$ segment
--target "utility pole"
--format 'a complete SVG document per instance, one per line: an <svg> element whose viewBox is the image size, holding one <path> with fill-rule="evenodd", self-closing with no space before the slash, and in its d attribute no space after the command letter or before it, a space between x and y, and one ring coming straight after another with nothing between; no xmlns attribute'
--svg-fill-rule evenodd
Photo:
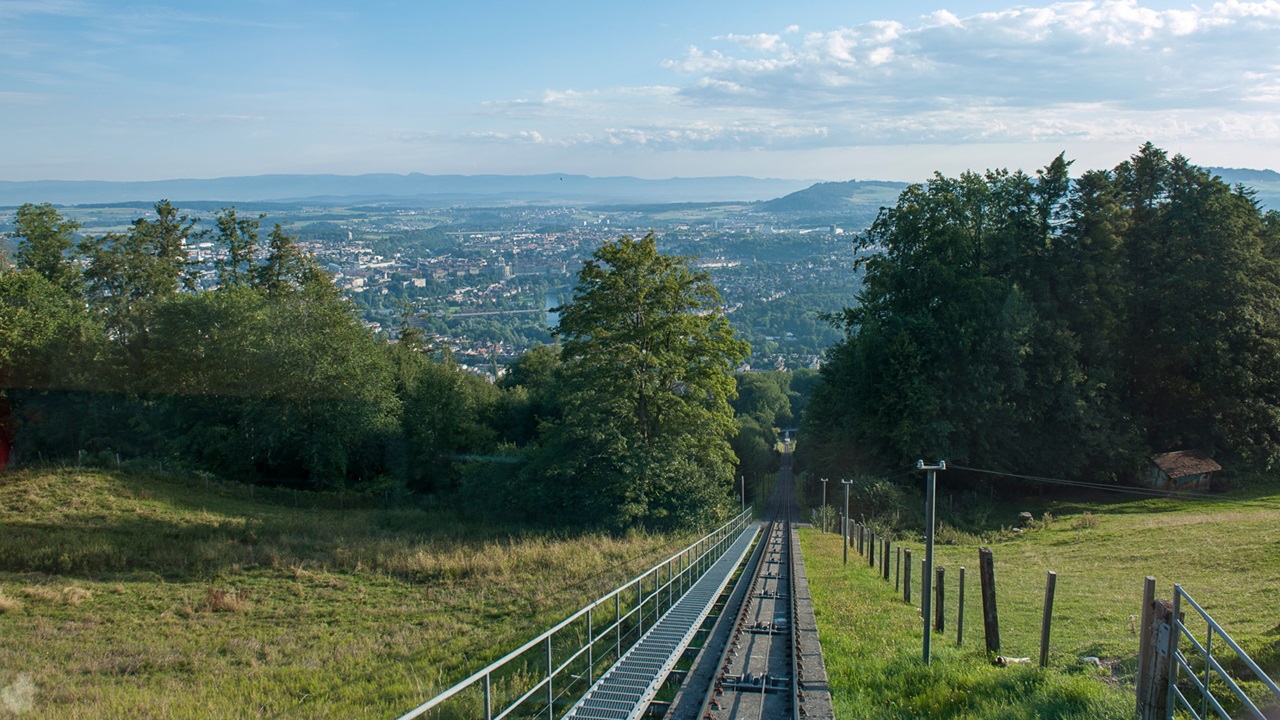
<svg viewBox="0 0 1280 720"><path fill-rule="evenodd" d="M844 517L842 531L843 563L847 566L848 559L849 533L849 490L854 481L847 479L840 480L844 486L845 492Z"/></svg>
<svg viewBox="0 0 1280 720"><path fill-rule="evenodd" d="M823 528L823 533L827 532L828 528L827 516L828 512L826 494L828 478L824 477L819 480L821 480L823 492L822 510Z"/></svg>
<svg viewBox="0 0 1280 720"><path fill-rule="evenodd" d="M932 595L933 556L935 535L935 501L936 471L946 469L946 462L941 460L937 466L926 466L923 460L918 460L917 469L927 471L926 508L926 554L922 577L922 614L924 627L923 644L923 663L929 666L931 641L932 619L931 613Z"/></svg>

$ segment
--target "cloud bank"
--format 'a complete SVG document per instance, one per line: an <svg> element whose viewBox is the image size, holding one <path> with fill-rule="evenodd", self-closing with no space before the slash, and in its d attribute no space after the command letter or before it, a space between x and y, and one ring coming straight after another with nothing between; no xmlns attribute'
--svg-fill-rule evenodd
<svg viewBox="0 0 1280 720"><path fill-rule="evenodd" d="M1280 1L1245 2L1230 0L1202 8L1155 10L1131 0L1107 2L1068 2L959 16L942 9L911 23L883 20L816 32L790 26L778 33L723 34L661 63L673 81L660 87L548 91L543 98L491 105L490 111L527 120L573 117L579 128L567 136L540 130L547 142L625 144L657 149L726 147L775 148L936 143L1093 141L1137 143L1150 137L1170 141L1280 141ZM627 117L646 117L644 124L624 122Z"/></svg>

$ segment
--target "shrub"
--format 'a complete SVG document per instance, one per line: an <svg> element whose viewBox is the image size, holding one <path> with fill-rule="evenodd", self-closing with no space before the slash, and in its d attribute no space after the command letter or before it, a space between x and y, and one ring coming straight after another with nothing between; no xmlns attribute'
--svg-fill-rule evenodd
<svg viewBox="0 0 1280 720"><path fill-rule="evenodd" d="M199 609L210 612L224 612L237 613L249 609L248 594L242 589L228 591L211 586L207 588L206 596Z"/></svg>
<svg viewBox="0 0 1280 720"><path fill-rule="evenodd" d="M1098 527L1099 523L1099 519L1090 512L1086 510L1082 515L1076 518L1072 524L1072 528L1077 530L1082 529L1089 529Z"/></svg>

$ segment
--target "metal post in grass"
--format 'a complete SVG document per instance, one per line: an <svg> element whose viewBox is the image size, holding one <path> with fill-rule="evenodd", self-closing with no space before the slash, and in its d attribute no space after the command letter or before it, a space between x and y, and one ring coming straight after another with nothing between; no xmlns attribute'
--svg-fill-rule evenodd
<svg viewBox="0 0 1280 720"><path fill-rule="evenodd" d="M552 637L548 634L546 642L547 682L547 699L548 703L547 716L549 720L555 720L554 709L554 702L553 681L552 677L553 671L552 642Z"/></svg>
<svg viewBox="0 0 1280 720"><path fill-rule="evenodd" d="M843 553L843 563L847 565L850 540L848 529L849 519L849 491L853 481L848 479L842 479L841 482L844 486L845 492L844 515L844 536L842 542L844 548Z"/></svg>
<svg viewBox="0 0 1280 720"><path fill-rule="evenodd" d="M820 479L822 486L823 493L822 510L822 530L824 533L828 531L828 517L827 494L826 496L828 478L824 477Z"/></svg>
<svg viewBox="0 0 1280 720"><path fill-rule="evenodd" d="M1056 585L1056 572L1050 570L1047 576L1043 611L1040 656L1040 668L1047 667L1054 596Z"/></svg>
<svg viewBox="0 0 1280 720"><path fill-rule="evenodd" d="M486 673L483 682L484 707L485 711L485 720L492 720L493 715L492 706L492 697L491 678L490 673Z"/></svg>
<svg viewBox="0 0 1280 720"><path fill-rule="evenodd" d="M964 601L965 579L965 567L961 565L959 569L958 588L957 636L956 644L958 648L962 644L964 621Z"/></svg>
<svg viewBox="0 0 1280 720"><path fill-rule="evenodd" d="M588 664L587 669L587 684L589 688L593 684L594 646L595 639L593 625L592 608L588 607L586 616L588 635L587 660Z"/></svg>
<svg viewBox="0 0 1280 720"><path fill-rule="evenodd" d="M911 603L911 552L909 549L904 551L903 566L903 597L905 602Z"/></svg>
<svg viewBox="0 0 1280 720"><path fill-rule="evenodd" d="M941 461L936 465L926 466L923 460L918 460L917 469L926 471L925 546L925 557L923 562L921 582L922 586L921 592L923 625L924 629L922 655L924 664L928 665L930 661L931 637L931 588L935 534L936 500L936 471L946 469L946 461Z"/></svg>

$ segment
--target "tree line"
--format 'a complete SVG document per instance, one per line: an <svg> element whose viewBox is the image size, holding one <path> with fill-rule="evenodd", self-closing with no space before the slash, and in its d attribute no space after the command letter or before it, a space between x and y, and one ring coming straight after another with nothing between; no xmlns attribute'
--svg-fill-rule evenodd
<svg viewBox="0 0 1280 720"><path fill-rule="evenodd" d="M735 367L749 349L727 326L715 285L684 258L658 253L653 236L605 243L583 267L572 301L560 308L559 345L539 347L519 358L496 384L463 369L405 312L398 342L386 342L362 326L354 305L335 288L331 278L279 224L263 236L260 220L224 208L207 229L164 200L125 232L86 238L51 205L23 205L0 253L0 440L23 461L121 454L167 461L171 466L278 485L418 495L493 519L610 526L684 524L721 518L734 506ZM185 246L209 238L219 250L211 289L199 290Z"/></svg>
<svg viewBox="0 0 1280 720"><path fill-rule="evenodd" d="M1113 169L1069 177L1069 162L1061 155L1034 176L1001 170L935 178L908 188L858 239L866 275L858 303L839 314L845 337L830 350L806 423L806 460L820 472L894 467L937 458L998 470L1059 476L1128 478L1150 453L1195 448L1250 467L1271 467L1280 457L1280 213L1262 211L1246 188L1229 186L1180 155L1172 157L1149 143Z"/></svg>

